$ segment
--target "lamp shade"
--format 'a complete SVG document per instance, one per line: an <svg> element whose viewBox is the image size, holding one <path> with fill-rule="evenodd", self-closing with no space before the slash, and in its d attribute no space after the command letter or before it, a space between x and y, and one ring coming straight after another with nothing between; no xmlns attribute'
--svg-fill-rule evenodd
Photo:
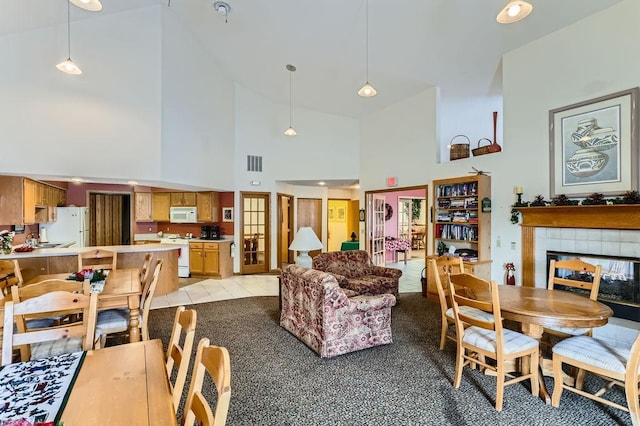
<svg viewBox="0 0 640 426"><path fill-rule="evenodd" d="M76 6L85 10L92 11L99 11L102 9L102 5L100 1L98 0L69 0L70 2Z"/></svg>
<svg viewBox="0 0 640 426"><path fill-rule="evenodd" d="M293 241L289 247L290 250L301 251L309 251L323 248L323 244L318 238L311 227L301 227L298 231Z"/></svg>
<svg viewBox="0 0 640 426"><path fill-rule="evenodd" d="M533 6L529 3L523 0L510 0L505 6L496 17L497 22L505 24L516 22L524 18L530 14L533 10Z"/></svg>

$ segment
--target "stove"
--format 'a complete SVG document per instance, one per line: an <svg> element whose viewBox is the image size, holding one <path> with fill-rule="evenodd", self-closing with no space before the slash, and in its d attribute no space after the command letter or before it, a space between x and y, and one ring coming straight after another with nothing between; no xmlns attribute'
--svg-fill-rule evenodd
<svg viewBox="0 0 640 426"><path fill-rule="evenodd" d="M178 267L178 276L184 278L188 278L190 275L189 243L190 239L179 237L174 238L161 238L160 242L164 244L174 244L179 246Z"/></svg>

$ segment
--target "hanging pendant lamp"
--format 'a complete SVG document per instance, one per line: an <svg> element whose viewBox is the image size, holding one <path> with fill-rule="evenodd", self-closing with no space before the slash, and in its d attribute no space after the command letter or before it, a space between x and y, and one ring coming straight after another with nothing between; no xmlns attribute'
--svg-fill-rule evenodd
<svg viewBox="0 0 640 426"><path fill-rule="evenodd" d="M102 5L100 1L98 0L68 0L76 6L82 9L89 11L99 11L102 9Z"/></svg>
<svg viewBox="0 0 640 426"><path fill-rule="evenodd" d="M68 74L77 75L82 74L82 72L78 66L71 60L70 55L70 8L68 0L67 3L68 33L68 59L56 65L56 68L61 71Z"/></svg>
<svg viewBox="0 0 640 426"><path fill-rule="evenodd" d="M296 136L297 132L293 129L292 124L292 73L296 71L296 67L290 64L286 64L286 68L290 73L290 126L284 131L284 135L289 136Z"/></svg>
<svg viewBox="0 0 640 426"><path fill-rule="evenodd" d="M496 18L497 22L504 24L512 23L519 21L523 19L529 15L533 9L533 6L529 3L523 0L510 0L500 12Z"/></svg>
<svg viewBox="0 0 640 426"><path fill-rule="evenodd" d="M368 8L368 0L366 0L366 83L358 90L357 94L362 97L372 97L377 95L376 89L370 84L368 80L369 68L369 41Z"/></svg>

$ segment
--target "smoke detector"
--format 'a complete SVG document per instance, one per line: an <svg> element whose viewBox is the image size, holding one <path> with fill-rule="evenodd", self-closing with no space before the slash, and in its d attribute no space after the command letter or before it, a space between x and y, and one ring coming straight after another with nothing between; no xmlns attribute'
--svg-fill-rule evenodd
<svg viewBox="0 0 640 426"><path fill-rule="evenodd" d="M225 2L221 1L216 1L212 4L217 13L225 17L225 24L227 21L228 15L230 14L231 10L231 8L229 4Z"/></svg>

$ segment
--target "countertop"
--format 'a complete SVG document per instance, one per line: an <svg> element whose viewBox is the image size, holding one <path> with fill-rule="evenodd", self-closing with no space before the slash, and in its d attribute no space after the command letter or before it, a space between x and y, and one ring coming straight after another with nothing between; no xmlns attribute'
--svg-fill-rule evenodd
<svg viewBox="0 0 640 426"><path fill-rule="evenodd" d="M169 236L174 234L165 234L161 237L154 233L152 234L134 234L134 241L158 241L159 243L161 239L171 238ZM233 242L234 240L233 236L223 236L218 240L213 240L197 238L191 238L187 240L190 242ZM179 237L183 239L185 237Z"/></svg>
<svg viewBox="0 0 640 426"><path fill-rule="evenodd" d="M53 248L45 249L39 249L29 252L13 252L7 255L0 255L0 260L5 260L27 258L49 257L56 256L69 256L76 255L80 252L89 251L93 249L102 249L114 251L118 253L156 252L159 251L178 250L178 246L171 244L159 244L129 245L105 246L83 247Z"/></svg>

